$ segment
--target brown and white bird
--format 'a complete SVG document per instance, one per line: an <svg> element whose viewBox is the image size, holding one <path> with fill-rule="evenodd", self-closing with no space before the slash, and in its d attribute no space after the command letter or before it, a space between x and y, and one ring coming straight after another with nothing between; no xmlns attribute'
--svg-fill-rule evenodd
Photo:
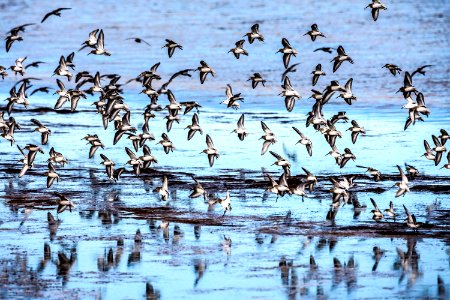
<svg viewBox="0 0 450 300"><path fill-rule="evenodd" d="M212 140L208 133L206 136L206 143L208 148L203 150L202 153L203 153L207 154L209 162L210 167L211 167L215 164L214 163L215 158L219 159L219 151L215 148Z"/></svg>
<svg viewBox="0 0 450 300"><path fill-rule="evenodd" d="M323 37L325 37L325 35L319 31L317 24L312 24L311 26L311 30L305 33L304 35L309 35L312 41L315 41L318 36Z"/></svg>
<svg viewBox="0 0 450 300"><path fill-rule="evenodd" d="M282 42L283 48L282 48L277 51L277 53L283 53L283 61L285 68L288 68L291 56L291 55L296 56L297 52L296 49L291 46L289 42L286 38L282 38Z"/></svg>
<svg viewBox="0 0 450 300"><path fill-rule="evenodd" d="M248 41L251 45L254 41L256 39L262 42L264 42L264 37L259 32L259 24L255 23L251 28L251 32L245 34L243 37L247 36L248 40Z"/></svg>
<svg viewBox="0 0 450 300"><path fill-rule="evenodd" d="M170 195L168 185L168 180L167 176L165 176L163 177L162 186L160 187L158 187L154 189L154 192L156 192L160 194L161 196L161 200L167 201Z"/></svg>
<svg viewBox="0 0 450 300"><path fill-rule="evenodd" d="M191 140L197 131L201 133L199 134L203 134L203 132L199 124L199 119L197 113L194 113L193 117L192 118L192 124L187 126L185 129L189 129L187 139L190 140Z"/></svg>
<svg viewBox="0 0 450 300"><path fill-rule="evenodd" d="M57 173L56 170L51 162L49 162L48 165L48 170L45 174L46 177L47 175L47 188L50 188L53 184L55 180L59 183L60 177Z"/></svg>
<svg viewBox="0 0 450 300"><path fill-rule="evenodd" d="M238 137L242 142L244 139L248 134L248 132L246 128L245 129L244 118L244 114L242 114L237 123L237 128L232 131L232 133L237 133Z"/></svg>
<svg viewBox="0 0 450 300"><path fill-rule="evenodd" d="M260 82L263 86L266 86L263 84L267 81L263 79L260 73L255 73L246 81L252 81L252 88L255 89Z"/></svg>
<svg viewBox="0 0 450 300"><path fill-rule="evenodd" d="M241 93L233 94L232 88L230 84L227 84L226 91L226 95L227 99L224 100L220 103L222 104L226 104L229 109L230 107L236 110L240 108L240 105L238 101L239 101L243 102L245 98L241 97Z"/></svg>
<svg viewBox="0 0 450 300"><path fill-rule="evenodd" d="M112 55L105 49L104 44L104 33L102 29L101 29L98 35L97 42L95 45L95 49L93 51L92 49L90 53L87 54L101 55L110 56Z"/></svg>
<svg viewBox="0 0 450 300"><path fill-rule="evenodd" d="M305 146L306 146L307 151L310 157L311 155L312 157L312 144L311 140L304 135L300 130L295 127L291 127L296 131L296 133L300 135L301 138L296 144L300 143L301 144Z"/></svg>
<svg viewBox="0 0 450 300"><path fill-rule="evenodd" d="M69 81L70 81L73 75L72 74L69 70L66 64L65 57L61 55L58 67L55 69L53 75L64 76L66 76L68 80Z"/></svg>
<svg viewBox="0 0 450 300"><path fill-rule="evenodd" d="M248 56L248 52L244 49L243 50L243 45L245 42L245 40L243 39L238 41L235 44L236 47L231 49L230 49L228 53L232 52L236 58L237 59L239 59L241 54L242 55Z"/></svg>
<svg viewBox="0 0 450 300"><path fill-rule="evenodd" d="M399 165L397 165L397 167L399 171L401 177L401 181L394 184L398 187L395 197L399 197L406 194L406 192L410 192L410 189L408 184L409 182L406 176L403 171Z"/></svg>
<svg viewBox="0 0 450 300"><path fill-rule="evenodd" d="M269 153L273 155L273 156L278 160L271 165L276 165L282 167L287 176L290 176L290 171L291 163L278 154L272 151L269 151Z"/></svg>
<svg viewBox="0 0 450 300"><path fill-rule="evenodd" d="M158 143L162 145L165 153L167 154L172 151L176 149L174 145L165 132L161 135L162 139Z"/></svg>
<svg viewBox="0 0 450 300"><path fill-rule="evenodd" d="M375 209L370 212L373 213L373 217L372 218L376 221L381 221L384 217L383 213L381 211L373 198L370 198L371 201Z"/></svg>
<svg viewBox="0 0 450 300"><path fill-rule="evenodd" d="M166 39L166 44L161 48L167 48L168 52L169 59L170 58L171 58L176 48L183 50L183 47L179 44L172 40L168 39Z"/></svg>
<svg viewBox="0 0 450 300"><path fill-rule="evenodd" d="M39 126L33 130L41 133L41 143L42 145L46 145L47 144L49 135L51 135L51 130L49 129L36 119L31 119L30 121L36 125L37 126Z"/></svg>
<svg viewBox="0 0 450 300"><path fill-rule="evenodd" d="M379 11L380 9L385 10L387 10L387 8L385 5L385 4L378 0L372 0L372 3L371 3L364 8L371 8L371 12L373 20L376 21L377 21L379 15Z"/></svg>
<svg viewBox="0 0 450 300"><path fill-rule="evenodd" d="M385 68L388 69L393 76L397 76L396 75L401 73L402 69L397 66L398 65L392 64L386 64L381 68Z"/></svg>
<svg viewBox="0 0 450 300"><path fill-rule="evenodd" d="M41 21L42 24L47 18L48 18L53 15L61 17L61 12L64 10L69 10L72 8L59 8L57 9L56 9L46 14Z"/></svg>
<svg viewBox="0 0 450 300"><path fill-rule="evenodd" d="M68 208L71 213L72 211L72 209L76 207L72 201L70 200L64 195L60 193L55 192L55 195L59 198L57 201L58 206L57 209L57 214L59 214L63 212Z"/></svg>
<svg viewBox="0 0 450 300"><path fill-rule="evenodd" d="M216 74L216 73L205 61L201 60L200 62L200 66L196 69L199 71L200 81L202 85L205 81L208 74L210 74L214 77Z"/></svg>
<svg viewBox="0 0 450 300"><path fill-rule="evenodd" d="M291 112L294 109L295 103L296 98L299 99L301 98L300 94L292 87L290 80L288 76L286 76L284 82L282 86L283 90L279 95L285 97L285 104L287 111Z"/></svg>
<svg viewBox="0 0 450 300"><path fill-rule="evenodd" d="M261 151L261 155L264 155L267 151L269 147L269 146L277 142L276 136L275 135L263 121L261 121L261 125L263 132L264 130L264 135L259 138L264 140L263 145Z"/></svg>
<svg viewBox="0 0 450 300"><path fill-rule="evenodd" d="M322 70L322 66L323 65L319 64L315 67L315 69L311 74L313 75L312 80L312 85L314 86L316 85L318 80L320 76L324 76L327 74L323 71Z"/></svg>
<svg viewBox="0 0 450 300"><path fill-rule="evenodd" d="M364 128L359 126L358 123L354 120L351 121L352 127L351 127L348 129L347 130L351 131L352 143L355 144L358 136L360 133L364 135L365 135L366 132Z"/></svg>
<svg viewBox="0 0 450 300"><path fill-rule="evenodd" d="M352 64L354 63L353 59L348 55L346 53L343 47L340 45L337 49L337 53L338 55L330 62L334 62L333 67L333 73L337 71L343 62L346 61L350 62Z"/></svg>

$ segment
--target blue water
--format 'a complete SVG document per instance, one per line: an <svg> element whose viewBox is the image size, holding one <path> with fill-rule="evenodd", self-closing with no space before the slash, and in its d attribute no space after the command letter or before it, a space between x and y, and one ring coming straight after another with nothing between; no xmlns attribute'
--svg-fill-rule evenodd
<svg viewBox="0 0 450 300"><path fill-rule="evenodd" d="M116 145L112 145L114 133L112 125L105 131L92 103L96 96L80 101L77 113L67 114L15 111L12 115L24 127L15 134L16 144L41 143L29 119L36 118L52 130L45 154L37 156L35 169L19 180L16 173L0 171L0 237L0 261L12 263L16 255L25 256L28 268L35 269L42 256L43 243L49 241L55 263L57 251L76 247L77 258L66 281L57 275L56 265L50 262L38 278L46 286L31 297L64 298L67 291L81 298L140 298L145 295L145 282L151 282L163 298L275 298L316 297L321 288L328 297L373 298L382 288L384 298L437 296L436 277L440 275L450 291L448 239L417 238L417 250L420 254L418 270L399 270L393 265L398 258L397 247L406 252L409 235L392 239L365 235L339 236L337 246L332 251L316 249L320 238L331 239L333 235L319 233L316 237L313 230L327 228L325 218L331 199L327 175L364 174L356 165L373 166L388 176L398 174L396 165L412 164L427 180L411 182L412 192L394 202L398 212L405 203L420 221L444 226L441 231L448 232L448 222L439 221L433 211L444 212L449 210L448 193L414 190L416 184L449 184L449 170L439 168L446 163L445 155L438 167L422 156L424 138L432 145L431 135L438 135L441 128L450 131L449 54L448 1L399 1L386 3L389 9L381 12L377 22L373 21L364 1L286 1L281 4L268 1L208 1L157 3L139 0L127 5L118 1L104 3L73 1L7 1L1 3L2 33L19 24L37 22L23 33L24 41L14 43L10 52L1 52L0 65L11 66L18 57L28 56L26 63L39 60L47 62L38 68L28 68L26 76L42 78L33 85L56 87L54 72L60 56L77 50L93 29L102 28L105 33L105 47L112 53L111 57L87 56L88 50L75 53L76 72L83 71L121 74L121 84L160 61L161 82L154 83L156 88L178 70L198 67L200 60L205 60L218 74L200 85L197 72L191 78L179 77L169 86L179 101L198 101L201 105L199 116L204 135L198 134L188 143L185 127L190 124L193 112L183 116L168 134L177 149L168 155L156 143L165 129L164 111L148 123L157 140L148 144L159 161L154 170L169 172L182 181L191 182L184 172L207 178L206 183L223 196L228 177L262 181L261 167L279 177L281 170L271 164L276 161L270 154L260 155L262 143L260 121L264 121L279 139L270 149L292 160L292 175L302 174L301 166L320 176L320 192L313 193L311 199L283 198L274 203L275 195L263 202L263 188L231 189L233 211L225 226L203 226L200 240L194 237L192 225L179 222L184 235L176 244L171 223L169 242L164 241L161 231L152 235L145 220L152 217L129 209L166 206L192 219L200 217L221 218L221 207L209 212L201 199L189 200L191 184L177 185L168 204L162 203L150 191L161 184L161 176L145 175L138 179L127 173L117 185L108 182L99 156L102 152L121 166L129 159L123 149L132 145L125 137ZM348 123L336 124L344 136L335 143L339 150L349 147L357 158L341 170L327 154L330 149L324 138L311 127L305 128L306 115L312 106L310 73L320 62L327 76L320 78L316 88L321 91L333 79L342 84L353 77L353 92L358 98L351 107L334 97L323 109L326 119L342 110L368 132L352 145ZM391 62L410 72L425 64L432 64L425 76L417 74L413 83L424 95L431 116L404 131L403 127L408 114L401 108L405 103L401 94L394 94L403 83L403 73L395 77L381 66ZM374 197L381 209L387 208L396 191L391 180L376 183L362 177L358 199L369 207L355 220L351 208L343 206L336 218L336 226L376 225L371 218L369 198ZM285 36L299 53L290 63L298 63L297 72L289 74L292 84L302 96L291 113L286 111L281 93L282 56L278 51ZM56 205L43 201L54 198L52 191L67 192L78 207L73 214L64 212L55 239L50 241L46 220L47 210L56 215ZM131 110L131 124L141 129L143 108L149 103L137 82L123 86L125 100ZM67 167L57 169L62 180L47 191L45 183L47 152L52 146L69 160ZM332 278L333 256L346 263L353 254L356 262L357 284L350 288ZM297 227L276 230L290 235L279 235L275 243L270 243L271 217L282 219L289 209L295 222L313 222L309 232ZM265 43L243 44L249 55L236 60L229 50L257 21ZM110 247L117 251L116 240L120 236L126 240L120 264L106 272L98 271L97 260ZM1 169L20 171L20 152L2 139L0 143ZM332 73L332 54L312 51L318 47L343 45L355 64L344 62L336 73ZM241 92L244 100L237 112L223 105L226 84L231 84L235 93ZM127 257L134 249L133 234L138 227L144 234L140 263L127 264ZM50 94L31 95L29 109L52 108L58 97ZM210 134L221 155L211 169L204 154L206 133ZM88 160L89 147L81 138L88 134L97 134L106 146ZM313 142L313 156L309 157L305 148L296 144L298 137L291 126L299 128ZM279 261L283 256L294 261L288 284L280 279ZM246 115L245 124L250 134L243 142L232 132L242 112ZM375 244L387 251L376 272L372 272L372 249ZM0 82L0 99L6 99L12 85L20 78L10 75ZM0 296L23 296L10 281L0 281ZM101 224L99 213L101 209L120 215L118 224ZM169 59L163 46L167 37L184 46ZM326 36L313 42L304 34L314 22ZM40 24L40 18L56 6L73 8ZM252 90L248 77L259 71L268 82ZM311 253L320 267L315 279L307 281ZM229 235L233 241L230 255L223 249L223 234ZM24 207L35 207L29 218L19 229ZM194 266L207 269L194 288L197 276ZM386 190L381 194L363 192L369 187L380 187ZM127 37L141 37L152 46L131 42ZM110 192L120 194L120 201L105 201ZM309 235L315 235L308 247L301 248ZM165 107L168 98L163 95L159 101ZM75 86L64 78L67 89ZM90 211L91 219L84 217Z"/></svg>

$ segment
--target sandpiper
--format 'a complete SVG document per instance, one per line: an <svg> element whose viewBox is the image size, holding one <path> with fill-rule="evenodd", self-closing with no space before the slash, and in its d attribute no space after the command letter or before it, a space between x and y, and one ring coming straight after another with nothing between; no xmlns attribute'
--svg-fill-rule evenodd
<svg viewBox="0 0 450 300"><path fill-rule="evenodd" d="M331 147L335 146L335 144L337 137L342 138L342 135L340 131L338 131L336 127L332 124L330 120L327 120L327 125L320 128L320 132L323 133L324 137Z"/></svg>
<svg viewBox="0 0 450 300"><path fill-rule="evenodd" d="M360 133L364 135L365 135L366 132L364 128L359 126L357 122L354 120L351 121L352 127L351 127L348 129L347 130L351 131L352 143L355 144L358 136Z"/></svg>
<svg viewBox="0 0 450 300"><path fill-rule="evenodd" d="M352 90L352 86L353 78L350 78L345 85L345 92L341 92L339 96L339 97L343 98L346 103L350 105L352 105L352 101L356 101L357 99L357 97L353 95Z"/></svg>
<svg viewBox="0 0 450 300"><path fill-rule="evenodd" d="M223 217L224 215L225 217L226 212L229 211L231 212L232 208L231 205L231 201L230 194L227 188L225 199L217 199L217 202L221 204L224 209Z"/></svg>
<svg viewBox="0 0 450 300"><path fill-rule="evenodd" d="M338 81L335 80L330 82L330 86L329 84L324 90L322 94L323 94L321 102L322 104L326 104L334 93L337 91L344 92L346 92L346 89L340 85Z"/></svg>
<svg viewBox="0 0 450 300"><path fill-rule="evenodd" d="M57 214L59 214L63 212L68 208L71 213L72 211L72 209L76 207L75 206L72 201L71 201L64 195L60 193L56 192L55 191L55 195L59 198L57 201L58 205L57 210Z"/></svg>
<svg viewBox="0 0 450 300"><path fill-rule="evenodd" d="M295 127L291 127L296 131L296 133L300 135L301 138L296 144L300 143L301 144L306 146L307 151L310 157L311 155L312 157L312 144L311 140L304 135L303 135L301 131Z"/></svg>
<svg viewBox="0 0 450 300"><path fill-rule="evenodd" d="M51 135L51 130L49 129L36 119L31 119L30 121L39 127L34 129L34 131L41 133L41 143L42 145L46 145L47 144L49 135Z"/></svg>
<svg viewBox="0 0 450 300"><path fill-rule="evenodd" d="M352 65L354 62L351 57L346 54L344 48L341 46L340 45L337 49L337 53L338 55L331 61L333 62L334 60L333 69L333 73L336 72L341 65L343 61L349 61Z"/></svg>
<svg viewBox="0 0 450 300"><path fill-rule="evenodd" d="M38 152L44 154L44 152L39 146L31 144L28 144L23 148L29 151L27 157L27 162L29 167L31 167L32 166L37 153Z"/></svg>
<svg viewBox="0 0 450 300"><path fill-rule="evenodd" d="M423 223L418 223L414 214L410 214L409 210L408 210L404 204L403 205L405 212L407 215L406 223L408 227L413 229L415 232L422 224Z"/></svg>
<svg viewBox="0 0 450 300"><path fill-rule="evenodd" d="M450 150L447 155L447 164L445 164L440 168L450 169Z"/></svg>
<svg viewBox="0 0 450 300"><path fill-rule="evenodd" d="M411 165L409 165L405 163L405 167L407 172L408 172L409 175L411 180L415 178L415 177L419 175L419 173L418 169Z"/></svg>
<svg viewBox="0 0 450 300"><path fill-rule="evenodd" d="M100 154L100 156L102 159L101 165L102 164L105 166L107 175L109 179L111 179L113 175L115 163L103 154Z"/></svg>
<svg viewBox="0 0 450 300"><path fill-rule="evenodd" d="M402 88L401 86L397 92L402 92L404 97L405 98L409 97L412 92L416 93L417 95L417 91L416 89L412 84L412 78L409 72L406 71L404 77L404 82Z"/></svg>
<svg viewBox="0 0 450 300"><path fill-rule="evenodd" d="M292 111L295 105L295 98L300 99L301 97L299 93L292 87L290 80L288 76L286 76L284 82L282 86L283 90L279 95L285 97L285 103L286 109L290 112Z"/></svg>
<svg viewBox="0 0 450 300"><path fill-rule="evenodd" d="M325 37L325 35L319 31L317 24L312 24L311 26L311 30L305 33L304 35L309 35L312 41L315 41L318 36L323 37Z"/></svg>
<svg viewBox="0 0 450 300"><path fill-rule="evenodd" d="M436 156L430 146L426 140L424 140L424 144L425 150L426 152L421 156L425 156L428 160L433 160L435 161Z"/></svg>
<svg viewBox="0 0 450 300"><path fill-rule="evenodd" d="M166 43L162 48L163 48L167 47L168 53L169 58L171 58L176 48L183 50L182 46L174 41L169 39L165 39Z"/></svg>
<svg viewBox="0 0 450 300"><path fill-rule="evenodd" d="M353 161L357 158L356 157L351 151L349 148L345 148L344 151L345 152L342 156L341 162L340 164L340 168L343 168L350 159L354 160Z"/></svg>
<svg viewBox="0 0 450 300"><path fill-rule="evenodd" d="M131 159L127 161L127 164L131 165L133 168L135 175L138 176L140 175L140 171L143 166L143 161L142 161L136 156L134 152L127 147L125 147L125 150L127 154L130 158Z"/></svg>
<svg viewBox="0 0 450 300"><path fill-rule="evenodd" d="M149 146L145 145L143 147L143 155L139 157L139 160L143 163L142 168L146 169L150 167L152 162L154 163L158 163L156 158L155 156L151 154L151 150Z"/></svg>
<svg viewBox="0 0 450 300"><path fill-rule="evenodd" d="M264 130L264 135L259 138L264 140L263 145L261 151L261 155L264 155L267 151L269 147L269 146L277 142L276 136L275 135L263 121L261 121L261 125L263 132Z"/></svg>
<svg viewBox="0 0 450 300"><path fill-rule="evenodd" d="M376 21L377 21L379 15L379 11L380 9L385 10L387 10L387 7L381 1L377 0L372 0L372 3L371 3L364 8L371 8L371 12L373 20Z"/></svg>
<svg viewBox="0 0 450 300"><path fill-rule="evenodd" d="M252 81L252 88L255 89L260 82L263 86L266 86L263 84L267 81L263 79L260 73L255 73L246 81Z"/></svg>
<svg viewBox="0 0 450 300"><path fill-rule="evenodd" d="M435 157L435 166L436 166L440 163L443 153L447 151L446 147L442 145L440 140L434 135L432 135L433 143L434 141L435 147L432 149L436 152Z"/></svg>
<svg viewBox="0 0 450 300"><path fill-rule="evenodd" d="M293 187L290 187L289 190L289 194L292 195L297 195L302 197L302 202L304 199L304 197L308 197L306 193L305 192L305 188L307 187L307 183L300 183Z"/></svg>
<svg viewBox="0 0 450 300"><path fill-rule="evenodd" d="M197 113L194 113L193 117L192 118L192 124L187 126L185 129L189 129L187 139L190 140L191 140L197 131L201 133L199 134L203 134L203 132L199 124L199 119Z"/></svg>
<svg viewBox="0 0 450 300"><path fill-rule="evenodd" d="M107 56L111 56L111 55L104 47L104 33L102 29L101 29L98 35L97 43L95 45L95 49L93 50L89 53L87 54L103 55Z"/></svg>
<svg viewBox="0 0 450 300"><path fill-rule="evenodd" d="M366 169L366 173L367 172L374 177L375 181L379 181L381 178L381 173L377 169L370 167L366 167L358 165L356 165L356 167Z"/></svg>
<svg viewBox="0 0 450 300"><path fill-rule="evenodd" d="M245 34L243 37L247 36L249 43L252 44L255 39L260 40L258 41L264 42L264 37L259 32L259 24L255 23L251 28L251 32Z"/></svg>
<svg viewBox="0 0 450 300"><path fill-rule="evenodd" d="M6 52L9 52L13 43L17 41L23 41L23 37L19 35L19 30L17 29L15 30L11 30L8 36L5 38L6 44L5 43Z"/></svg>
<svg viewBox="0 0 450 300"><path fill-rule="evenodd" d="M242 101L243 102L244 97L241 97L241 93L233 94L231 85L229 84L227 84L226 91L226 95L227 99L224 100L220 103L222 104L226 104L228 108L229 107L230 107L236 110L240 107L240 105L238 101Z"/></svg>
<svg viewBox="0 0 450 300"><path fill-rule="evenodd" d="M323 71L322 70L322 66L323 65L319 64L315 67L315 70L310 73L313 74L312 83L313 87L314 86L316 85L318 80L320 76L324 76L327 74Z"/></svg>
<svg viewBox="0 0 450 300"><path fill-rule="evenodd" d="M192 192L189 196L189 198L196 198L202 196L203 196L206 201L206 192L205 190L195 177L192 177L196 185L195 186Z"/></svg>
<svg viewBox="0 0 450 300"><path fill-rule="evenodd" d="M162 145L166 154L167 154L171 151L175 150L176 149L174 145L169 138L166 133L164 133L161 135L162 139L158 143Z"/></svg>
<svg viewBox="0 0 450 300"><path fill-rule="evenodd" d="M83 46L77 51L80 51L85 48L87 47L91 48L95 48L95 47L97 43L97 35L100 29L96 29L92 31L89 34L88 40L84 41L82 44Z"/></svg>
<svg viewBox="0 0 450 300"><path fill-rule="evenodd" d="M164 201L168 200L170 193L169 195L168 182L167 176L164 176L163 179L162 186L155 189L154 188L154 192L158 192L161 196L161 200L165 200Z"/></svg>
<svg viewBox="0 0 450 300"><path fill-rule="evenodd" d="M232 52L236 58L237 59L239 59L240 55L243 55L248 56L248 52L244 49L243 50L243 45L245 42L245 40L243 39L238 41L235 44L235 45L237 47L230 49L228 53Z"/></svg>
<svg viewBox="0 0 450 300"><path fill-rule="evenodd" d="M205 82L206 78L209 73L214 77L216 74L216 72L210 67L208 65L205 61L201 60L200 62L200 66L196 69L199 71L201 85L202 84Z"/></svg>
<svg viewBox="0 0 450 300"><path fill-rule="evenodd" d="M65 164L69 162L65 158L62 153L55 151L54 147L51 147L49 154L50 158L47 160L61 165L64 167Z"/></svg>
<svg viewBox="0 0 450 300"><path fill-rule="evenodd" d="M401 73L402 69L398 67L398 66L394 64L388 64L390 63L386 64L381 68L387 68L393 76L397 76L396 75Z"/></svg>
<svg viewBox="0 0 450 300"><path fill-rule="evenodd" d="M64 10L69 10L72 8L59 8L57 9L56 9L46 14L41 21L42 24L48 17L49 17L53 15L61 17L61 12Z"/></svg>
<svg viewBox="0 0 450 300"><path fill-rule="evenodd" d="M292 65L285 69L285 70L282 75L281 82L284 82L285 78L288 74L288 73L292 73L297 71L296 66L300 65L298 64L300 63L296 63Z"/></svg>
<svg viewBox="0 0 450 300"><path fill-rule="evenodd" d="M23 62L27 59L26 55L25 57L21 57L16 59L15 61L15 65L14 66L10 66L10 68L13 72L16 77L18 72L21 76L24 76L25 72L25 67L23 66Z"/></svg>
<svg viewBox="0 0 450 300"><path fill-rule="evenodd" d="M132 40L136 43L140 44L143 43L149 45L147 46L151 46L148 42L141 38L137 37L131 37L126 39L127 40Z"/></svg>
<svg viewBox="0 0 450 300"><path fill-rule="evenodd" d="M306 185L309 189L310 192L312 192L316 184L317 186L317 178L314 174L303 167L302 166L302 170L305 172L306 176Z"/></svg>
<svg viewBox="0 0 450 300"><path fill-rule="evenodd" d="M56 170L51 162L49 162L48 165L48 172L45 173L45 176L47 176L47 188L50 188L54 182L56 178L57 182L59 182L60 177L59 176L56 172Z"/></svg>
<svg viewBox="0 0 450 300"><path fill-rule="evenodd" d="M288 40L286 38L282 38L282 42L283 48L280 49L276 52L279 53L283 53L283 61L285 68L288 68L291 56L291 55L296 56L297 52L290 44Z"/></svg>
<svg viewBox="0 0 450 300"><path fill-rule="evenodd" d="M290 192L290 190L287 181L287 176L285 172L283 172L278 181L278 182L273 179L270 175L266 173L266 174L263 175L270 181L270 187L267 188L266 191L271 192L277 195L276 202L279 196L283 197L286 193Z"/></svg>
<svg viewBox="0 0 450 300"><path fill-rule="evenodd" d="M450 139L450 136L446 130L442 129L440 129L440 131L441 135L437 136L439 137L441 141L441 145L445 145L446 141Z"/></svg>
<svg viewBox="0 0 450 300"><path fill-rule="evenodd" d="M248 132L246 128L245 129L244 120L244 114L242 114L237 123L237 129L235 129L231 132L233 133L233 132L237 133L238 137L242 142L244 139L248 134Z"/></svg>
<svg viewBox="0 0 450 300"><path fill-rule="evenodd" d="M335 48L329 47L320 47L322 48L318 48L313 51L314 52L321 51L326 52L331 54Z"/></svg>
<svg viewBox="0 0 450 300"><path fill-rule="evenodd" d="M424 69L428 67L432 67L434 65L426 65L422 66L418 68L414 71L411 73L411 77L412 77L416 74L418 73L424 76L425 76L426 72Z"/></svg>
<svg viewBox="0 0 450 300"><path fill-rule="evenodd" d="M208 148L202 151L202 153L204 153L208 155L208 158L210 167L211 167L215 164L214 163L215 158L219 159L219 151L215 148L212 140L208 133L206 136L206 143Z"/></svg>
<svg viewBox="0 0 450 300"><path fill-rule="evenodd" d="M289 175L290 177L290 169L291 163L278 154L272 151L268 151L278 160L271 165L274 165L281 166L288 177Z"/></svg>
<svg viewBox="0 0 450 300"><path fill-rule="evenodd" d="M375 209L370 212L373 213L373 217L372 218L376 221L381 221L384 217L383 213L381 211L373 198L370 198L371 201Z"/></svg>
<svg viewBox="0 0 450 300"><path fill-rule="evenodd" d="M347 116L345 111L341 111L334 115L333 115L331 119L330 120L331 124L335 124L340 120L345 121L343 122L347 123L349 119Z"/></svg>
<svg viewBox="0 0 450 300"><path fill-rule="evenodd" d="M389 208L384 210L384 212L388 214L391 218L395 219L393 220L395 221L397 215L399 215L395 212L394 208L393 203L391 200L390 203Z"/></svg>
<svg viewBox="0 0 450 300"><path fill-rule="evenodd" d="M396 184L394 185L399 187L398 191L396 193L395 197L399 197L406 194L406 192L410 192L410 190L408 184L409 182L406 176L403 171L399 165L397 165L397 167L400 173L401 178L401 182L394 183Z"/></svg>

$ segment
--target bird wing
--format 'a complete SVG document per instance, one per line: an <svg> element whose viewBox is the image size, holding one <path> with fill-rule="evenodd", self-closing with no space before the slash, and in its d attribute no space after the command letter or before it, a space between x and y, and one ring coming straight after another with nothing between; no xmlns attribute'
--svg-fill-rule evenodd
<svg viewBox="0 0 450 300"><path fill-rule="evenodd" d="M400 173L402 182L404 183L408 183L408 180L406 176L403 171L399 165L397 165L397 167Z"/></svg>
<svg viewBox="0 0 450 300"><path fill-rule="evenodd" d="M127 147L125 147L126 152L130 158L131 159L132 159L136 160L137 158L135 154L132 150Z"/></svg>
<svg viewBox="0 0 450 300"><path fill-rule="evenodd" d="M36 125L36 126L40 127L44 127L41 122L36 119L31 119L30 121Z"/></svg>
<svg viewBox="0 0 450 300"><path fill-rule="evenodd" d="M210 148L214 148L214 145L212 140L210 136L209 135L208 133L206 136L206 143L209 149Z"/></svg>
<svg viewBox="0 0 450 300"><path fill-rule="evenodd" d="M244 128L244 114L242 114L237 123L238 128Z"/></svg>
<svg viewBox="0 0 450 300"><path fill-rule="evenodd" d="M278 154L272 151L269 151L271 155L272 154L277 160L283 160L283 157L282 157Z"/></svg>

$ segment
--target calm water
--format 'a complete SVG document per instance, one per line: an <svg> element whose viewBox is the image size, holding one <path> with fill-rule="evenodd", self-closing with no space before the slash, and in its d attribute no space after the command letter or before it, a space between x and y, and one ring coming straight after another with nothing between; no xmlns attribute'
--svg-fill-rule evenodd
<svg viewBox="0 0 450 300"><path fill-rule="evenodd" d="M146 1L138 1L126 6L120 2L102 3L60 0L57 6L73 8L26 30L23 42L15 43L9 53L2 51L0 65L11 66L17 57L28 56L26 63L39 60L47 62L39 68L28 68L26 76L42 78L33 85L57 87L52 76L61 55L76 51L92 29L101 28L105 31L105 47L112 53L111 57L86 56L87 50L75 53L76 72L83 71L121 74L121 84L160 61L162 83L178 70L197 67L200 60L204 60L218 72L201 86L196 72L192 78L179 77L169 86L179 101L195 100L202 105L199 115L201 128L211 135L221 155L212 169L202 151L205 147L205 137L198 134L187 143L185 127L191 123L192 113L184 116L168 134L177 149L167 156L156 142L148 143L159 162L153 172L137 178L127 172L116 185L108 181L98 153L104 153L120 166L129 159L124 150L132 144L124 138L113 147L114 129L103 130L101 119L91 105L96 97L81 100L76 114L42 113L42 108L53 108L58 96L43 93L30 96L30 111L14 111L13 116L24 127L15 134L16 143L22 147L29 143L40 144L40 139L29 119L36 118L52 130L45 156L38 154L34 169L18 180L20 152L2 139L0 145L0 298L137 298L275 298L437 298L438 292L437 277L442 277L449 296L450 288L449 171L434 165L423 157L423 140L439 134L441 127L450 130L449 78L448 1L395 1L373 22L364 2L356 1L268 2L212 2L150 4ZM305 128L306 113L310 110L311 71L320 62L328 76L320 78L316 88L321 90L333 79L343 84L352 76L356 101L351 107L334 97L324 108L325 118L343 110L368 131L353 145L348 131L349 123L338 123L337 127L344 135L336 143L339 150L349 147L358 158L341 169L336 166L324 138L311 127ZM261 168L278 177L281 171L271 164L276 160L268 153L261 157L260 121L264 121L279 138L270 149L290 159L292 175L302 175L302 166L319 176L318 189L308 198L267 196ZM330 184L327 177L331 175L364 174L355 164L375 167L388 176L378 184L364 176L358 179L354 193L367 209L356 216L351 206L341 207L333 225L325 219L331 203ZM432 64L425 76L417 74L413 84L424 94L431 116L403 131L407 114L402 96L395 93L403 82L403 76L394 77L381 66L387 63L398 64L402 69L412 71L423 64ZM1 5L2 33L22 23L39 22L45 13L57 7L49 1L3 1ZM401 218L375 223L372 219L370 197L374 198L382 210L394 199L398 172L396 166L405 163L417 166L422 176L411 183L411 193L393 202ZM284 99L279 96L283 67L281 54L276 54L283 36L300 52L290 63L301 63L289 78L302 97L291 114L285 110ZM227 186L231 191L233 211L222 218L221 207L210 208L200 199L188 199L193 183L189 174L195 174L208 190L223 197ZM124 86L124 97L132 112L131 123L139 128L143 125L141 114L148 101L137 82ZM46 153L52 146L70 161L66 167L57 169L62 181L45 190ZM266 43L243 44L250 56L237 59L228 51L257 21ZM75 211L61 213L59 226L49 227L46 218L49 211L56 216L55 191L67 193L77 206ZM346 63L333 75L331 60L335 54L312 51L318 47L342 45L355 61L353 65ZM403 203L422 221L432 225L415 235L403 223ZM227 82L246 99L238 111L227 109L222 103ZM89 145L80 139L88 133L98 135L106 147L88 160ZM162 203L152 191L169 172L170 201ZM164 113L160 112L150 122L150 129L158 140L165 129ZM242 142L232 132L242 112L250 135ZM292 128L298 128L313 141L313 156L309 157ZM12 85L22 77L10 74L0 84L0 98L5 99ZM167 37L184 45L169 59L162 48ZM312 42L304 33L316 22L327 37ZM260 72L268 82L253 90L247 79L255 72ZM62 266L57 252L73 257L71 266ZM143 233L143 244L134 244L134 233L138 228ZM136 36L146 39L151 47L124 39ZM167 232L157 228L163 219L171 222ZM44 243L50 245L51 257L44 258ZM309 256L314 256L318 269L310 269ZM333 267L334 257L341 262L342 268ZM284 218L289 209L293 215L289 222ZM111 248L114 259L108 263L107 255ZM159 101L163 106L168 102L163 94ZM378 257L373 250L375 246L382 250ZM63 79L68 89L75 84ZM232 240L231 246L224 241L224 235ZM116 245L119 238L124 239L124 246Z"/></svg>

